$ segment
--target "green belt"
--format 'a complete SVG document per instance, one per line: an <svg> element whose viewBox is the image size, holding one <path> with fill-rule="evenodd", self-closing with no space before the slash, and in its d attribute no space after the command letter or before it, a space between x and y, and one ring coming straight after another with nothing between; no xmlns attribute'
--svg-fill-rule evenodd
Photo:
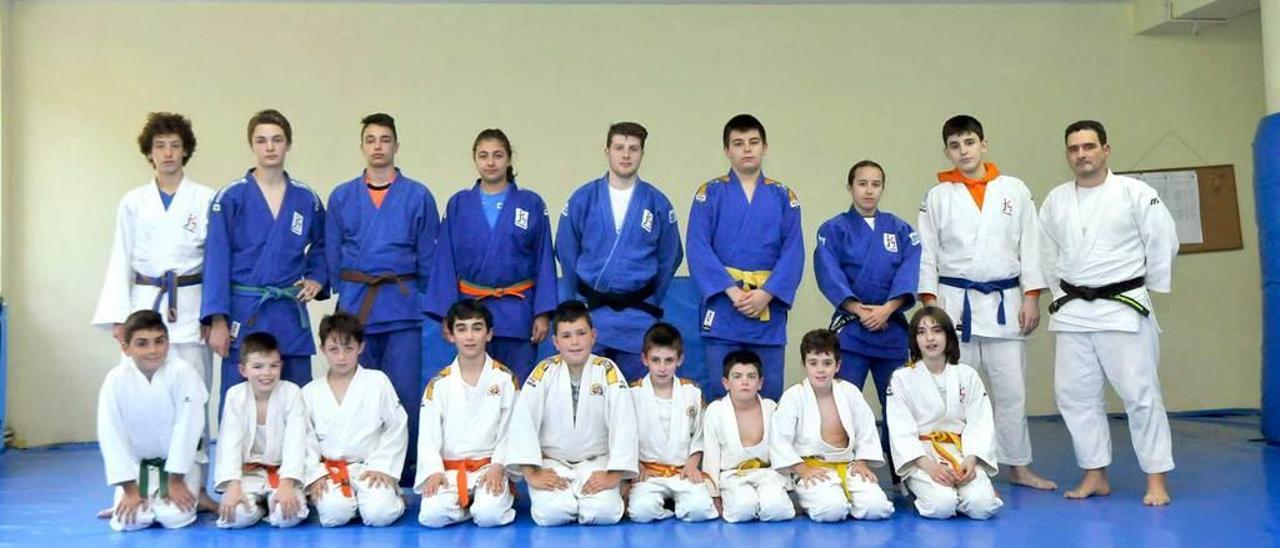
<svg viewBox="0 0 1280 548"><path fill-rule="evenodd" d="M286 299L291 300L296 304L299 314L300 327L304 329L308 328L307 313L302 303L296 299L299 292L299 286L276 287L272 286L253 286L238 284L232 284L232 294L243 296L257 297L259 299L254 304L253 309L245 326L251 326L255 323L261 307L268 301L279 299Z"/></svg>
<svg viewBox="0 0 1280 548"><path fill-rule="evenodd" d="M161 498L169 498L169 485L168 487L169 474L165 469L165 459L161 458L153 458L151 459L143 459L140 463L138 482L141 495L145 499L150 496L149 487L150 469L155 468L159 473L159 493Z"/></svg>

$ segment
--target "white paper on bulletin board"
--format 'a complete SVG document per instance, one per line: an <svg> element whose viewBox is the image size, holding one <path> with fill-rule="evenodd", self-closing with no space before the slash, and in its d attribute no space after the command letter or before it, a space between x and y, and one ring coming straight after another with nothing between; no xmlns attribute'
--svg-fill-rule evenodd
<svg viewBox="0 0 1280 548"><path fill-rule="evenodd" d="M1204 242L1200 213L1200 199L1197 172L1193 170L1141 173L1130 173L1129 176L1142 180L1154 188L1170 212L1176 224L1177 233L1180 244L1200 244Z"/></svg>

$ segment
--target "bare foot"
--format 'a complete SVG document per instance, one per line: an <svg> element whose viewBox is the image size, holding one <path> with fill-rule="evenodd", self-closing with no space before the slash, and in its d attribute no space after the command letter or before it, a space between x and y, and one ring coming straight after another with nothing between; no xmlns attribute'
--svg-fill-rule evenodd
<svg viewBox="0 0 1280 548"><path fill-rule="evenodd" d="M1009 481L1011 484L1029 487L1036 489L1049 491L1056 490L1058 486L1055 482L1046 479L1039 476L1027 466L1010 466L1009 471Z"/></svg>
<svg viewBox="0 0 1280 548"><path fill-rule="evenodd" d="M1083 499L1095 496L1106 496L1110 494L1111 489L1104 469L1095 469L1093 470L1086 470L1081 482L1077 487L1064 493L1065 498L1072 499Z"/></svg>
<svg viewBox="0 0 1280 548"><path fill-rule="evenodd" d="M208 512L217 513L219 509L219 504L210 497L205 491L202 490L198 498L197 508L197 512Z"/></svg>
<svg viewBox="0 0 1280 548"><path fill-rule="evenodd" d="M98 519L110 519L114 512L114 506L112 506L99 511L95 516Z"/></svg>
<svg viewBox="0 0 1280 548"><path fill-rule="evenodd" d="M1170 505L1171 499L1167 489L1166 476L1164 473L1148 474L1147 485L1147 491L1143 499L1143 504L1147 506L1157 507Z"/></svg>

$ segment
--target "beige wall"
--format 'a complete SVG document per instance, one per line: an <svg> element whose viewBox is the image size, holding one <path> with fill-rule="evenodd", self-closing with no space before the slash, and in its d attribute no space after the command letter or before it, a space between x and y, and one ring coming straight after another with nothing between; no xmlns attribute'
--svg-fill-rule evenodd
<svg viewBox="0 0 1280 548"><path fill-rule="evenodd" d="M105 264L116 200L150 175L133 142L146 112L162 108L184 112L194 120L200 142L189 175L217 187L238 176L251 161L242 126L256 108L278 107L293 120L296 140L289 171L324 193L359 170L358 118L377 109L393 113L400 123L404 171L428 182L440 202L474 178L468 147L479 128L502 126L514 139L521 182L541 192L554 212L578 183L602 172L603 131L612 120L637 119L653 132L643 173L671 195L683 219L695 185L726 170L718 139L723 120L738 111L753 111L767 124L772 145L766 172L794 186L804 204L804 229L810 248L818 224L848 206L842 179L852 161L872 156L888 166L890 187L883 207L914 221L916 205L938 169L946 167L938 134L942 120L957 112L973 112L987 124L994 162L1026 180L1039 197L1069 175L1062 158L1061 128L1079 117L1095 117L1109 124L1117 168L1235 163L1246 249L1181 258L1173 296L1156 300L1164 332L1163 381L1171 409L1258 406L1259 290L1249 143L1263 107L1259 24L1255 18L1205 30L1199 37L1133 37L1126 5L809 6L313 5L194 3L17 3L12 11L11 78L6 80L6 153L4 294L13 309L9 417L26 445L91 439L97 386L118 355L108 335L88 326ZM1052 414L1050 337L1040 331L1031 343L1029 411ZM792 319L791 339L826 322L830 310L807 275Z"/></svg>

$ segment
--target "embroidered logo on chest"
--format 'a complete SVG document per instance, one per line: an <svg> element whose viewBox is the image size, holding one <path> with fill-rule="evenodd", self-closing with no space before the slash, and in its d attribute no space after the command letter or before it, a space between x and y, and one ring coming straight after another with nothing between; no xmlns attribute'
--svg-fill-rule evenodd
<svg viewBox="0 0 1280 548"><path fill-rule="evenodd" d="M697 414L696 406L690 405L686 411L687 417L691 419L695 418Z"/></svg>
<svg viewBox="0 0 1280 548"><path fill-rule="evenodd" d="M965 404L967 399L967 391L965 387L960 387L959 392L959 401L961 404Z"/></svg>
<svg viewBox="0 0 1280 548"><path fill-rule="evenodd" d="M590 389L590 393L594 396L598 396L603 395L603 387L598 383L593 383Z"/></svg>
<svg viewBox="0 0 1280 548"><path fill-rule="evenodd" d="M646 209L642 212L641 228L646 232L650 232L652 231L654 216L650 210Z"/></svg>
<svg viewBox="0 0 1280 548"><path fill-rule="evenodd" d="M885 233L883 236L883 243L885 250L891 253L898 253L898 243L895 234Z"/></svg>
<svg viewBox="0 0 1280 548"><path fill-rule="evenodd" d="M197 233L199 224L197 215L193 212L189 212L188 216L184 224L183 229L189 232L193 233Z"/></svg>
<svg viewBox="0 0 1280 548"><path fill-rule="evenodd" d="M292 216L291 228L291 232L296 235L301 236L303 232L304 218L301 214L295 211Z"/></svg>
<svg viewBox="0 0 1280 548"><path fill-rule="evenodd" d="M495 396L500 394L500 389L499 385L495 384L491 385L487 392L488 395Z"/></svg>
<svg viewBox="0 0 1280 548"><path fill-rule="evenodd" d="M1003 198L1002 201L1001 212L1005 215L1012 216L1014 211L1013 202L1007 198Z"/></svg>
<svg viewBox="0 0 1280 548"><path fill-rule="evenodd" d="M514 225L523 230L528 230L529 215L528 211L518 207L515 209Z"/></svg>
<svg viewBox="0 0 1280 548"><path fill-rule="evenodd" d="M713 324L715 316L715 310L707 310L702 323L702 329L705 331L709 331Z"/></svg>
<svg viewBox="0 0 1280 548"><path fill-rule="evenodd" d="M229 333L231 338L233 339L237 338L241 325L239 321L233 321L230 326Z"/></svg>

